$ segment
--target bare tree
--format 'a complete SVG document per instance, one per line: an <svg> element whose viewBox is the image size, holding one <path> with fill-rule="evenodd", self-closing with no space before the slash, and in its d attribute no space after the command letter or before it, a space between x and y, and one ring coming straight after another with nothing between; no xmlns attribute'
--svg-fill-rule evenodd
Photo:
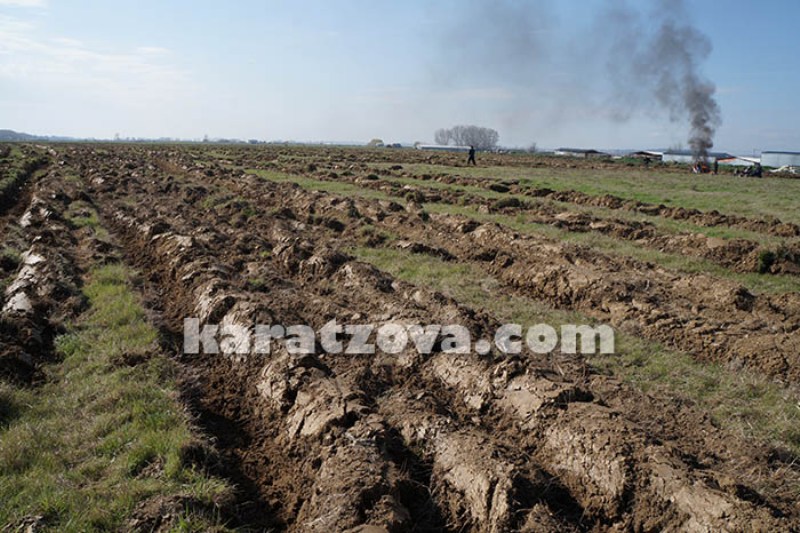
<svg viewBox="0 0 800 533"><path fill-rule="evenodd" d="M455 145L464 146L473 146L479 150L490 150L495 148L499 140L499 135L496 130L472 125L458 125L448 129L440 129L435 132L435 139L438 144L448 144L451 140Z"/></svg>

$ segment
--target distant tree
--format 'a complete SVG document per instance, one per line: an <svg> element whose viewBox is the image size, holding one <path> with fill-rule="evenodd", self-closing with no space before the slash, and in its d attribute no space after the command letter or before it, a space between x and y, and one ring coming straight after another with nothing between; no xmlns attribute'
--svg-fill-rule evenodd
<svg viewBox="0 0 800 533"><path fill-rule="evenodd" d="M377 138L372 138L367 145L369 147L383 147L385 142L381 139Z"/></svg>
<svg viewBox="0 0 800 533"><path fill-rule="evenodd" d="M497 131L493 129L471 125L458 125L448 129L440 129L435 132L435 139L438 144L448 144L451 140L455 145L464 146L473 146L479 150L491 150L497 147L499 139L499 135Z"/></svg>

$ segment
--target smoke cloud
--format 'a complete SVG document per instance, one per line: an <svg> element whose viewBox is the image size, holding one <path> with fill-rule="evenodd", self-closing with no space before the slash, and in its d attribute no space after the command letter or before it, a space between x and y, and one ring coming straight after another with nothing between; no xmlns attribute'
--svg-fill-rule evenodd
<svg viewBox="0 0 800 533"><path fill-rule="evenodd" d="M705 159L713 145L713 136L721 121L719 106L714 98L715 86L700 75L700 65L710 54L712 47L708 38L692 25L681 0L661 0L655 2L648 18L651 24L656 21L655 31L648 32L641 13L635 11L623 2L615 2L604 17L609 22L608 30L615 41L612 48L615 52L612 60L614 77L618 95L629 97L632 90L638 91L645 97L652 97L660 106L668 111L672 120L688 120L689 128L688 143L697 159Z"/></svg>
<svg viewBox="0 0 800 533"><path fill-rule="evenodd" d="M592 114L624 121L640 115L667 115L671 121L688 124L687 141L697 159L705 158L713 145L714 134L721 121L714 84L703 76L701 66L713 49L710 42L692 22L682 0L654 0L632 4L624 0L607 0L597 5L581 19L560 19L555 4L546 0L523 2L504 0L495 2L474 2L466 4L451 31L444 33L445 67L439 71L444 72L449 83L489 83L500 80L516 87L518 96L508 114L519 117L531 116L526 109L547 107L548 124L541 124L544 129L555 123Z"/></svg>

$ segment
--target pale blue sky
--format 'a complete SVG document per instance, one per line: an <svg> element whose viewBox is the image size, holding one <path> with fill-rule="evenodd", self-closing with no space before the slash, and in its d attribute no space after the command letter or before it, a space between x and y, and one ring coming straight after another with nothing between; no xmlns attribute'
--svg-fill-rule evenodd
<svg viewBox="0 0 800 533"><path fill-rule="evenodd" d="M623 121L613 119L611 108L626 105L609 94L608 58L599 52L605 35L597 13L620 0L507 1L499 16L492 2L425 1L180 1L0 0L0 127L35 133L101 137L128 136L199 138L203 136L271 139L366 141L375 136L390 142L431 141L434 129L469 122L498 129L503 145L576 146L610 148L666 147L686 142L687 127L646 102ZM796 0L686 0L686 10L695 24L710 40L714 49L698 70L715 83L723 120L716 139L716 148L742 153L772 149L800 150L800 3ZM628 2L639 9L649 2Z"/></svg>

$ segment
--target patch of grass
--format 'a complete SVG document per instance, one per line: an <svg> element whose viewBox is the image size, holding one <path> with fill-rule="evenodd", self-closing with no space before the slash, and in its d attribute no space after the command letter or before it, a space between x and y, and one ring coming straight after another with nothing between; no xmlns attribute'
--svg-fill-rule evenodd
<svg viewBox="0 0 800 533"><path fill-rule="evenodd" d="M655 394L662 393L681 396L693 400L702 408L708 411L721 426L737 434L789 450L794 455L800 457L800 396L797 391L778 385L750 370L730 370L719 364L696 362L687 354L666 349L660 345L627 335L617 334L616 354L610 355L593 355L589 361L599 369L622 377L642 391Z"/></svg>
<svg viewBox="0 0 800 533"><path fill-rule="evenodd" d="M0 293L1 295L13 281L14 274L22 261L20 251L11 246L4 246L0 251Z"/></svg>
<svg viewBox="0 0 800 533"><path fill-rule="evenodd" d="M600 252L611 255L631 257L640 261L654 263L666 268L687 273L705 273L737 282L755 293L786 293L800 290L800 281L796 276L784 275L764 275L757 273L738 273L705 259L664 252L632 242L593 232L573 232L545 224L529 222L517 215L490 214L482 213L473 207L437 204L425 204L425 208L432 213L463 215L482 222L496 222L507 226L523 234L541 235L562 241L588 246Z"/></svg>
<svg viewBox="0 0 800 533"><path fill-rule="evenodd" d="M46 164L49 159L40 152L36 150L23 150L18 147L14 146L9 151L0 168L0 200L5 195L12 192L18 187L39 168Z"/></svg>
<svg viewBox="0 0 800 533"><path fill-rule="evenodd" d="M386 230L377 228L370 224L366 224L358 229L357 235L363 240L381 244L397 240L399 237L393 232Z"/></svg>
<svg viewBox="0 0 800 533"><path fill-rule="evenodd" d="M77 228L81 228L86 227L96 228L100 226L100 222L96 212L92 211L87 214L74 216L69 219L72 224Z"/></svg>
<svg viewBox="0 0 800 533"><path fill-rule="evenodd" d="M522 233L544 235L564 241L589 246L607 254L632 257L641 261L654 263L667 268L687 273L706 273L735 281L755 293L786 293L800 290L800 281L795 276L781 275L761 275L765 270L760 273L738 273L705 259L660 251L636 243L593 232L572 232L545 224L526 222L524 214L510 215L482 213L470 206L441 203L426 203L424 217L429 213L460 214L484 222L495 222L506 225ZM355 195L396 201L402 203L403 199L344 182L335 182L311 179L271 170L248 170L252 173L272 181L296 183L305 189L344 195ZM509 195L473 186L461 186L409 178L385 178L403 184L425 185L441 189L456 189L477 194L496 200L495 208L516 206L516 199L528 199L521 195ZM729 228L702 228L704 234L727 238L747 236L764 242L782 242L781 240ZM659 220L658 224L670 228L674 232L701 228L681 221L674 221L657 217L648 217ZM565 203L565 208L578 211L603 208L587 208ZM627 214L623 211L614 211L613 216ZM626 215L637 216L633 212Z"/></svg>
<svg viewBox="0 0 800 533"><path fill-rule="evenodd" d="M251 205L249 201L240 196L235 196L228 194L216 194L206 198L201 202L201 206L206 210L227 208L231 206L237 209L244 218L248 219L257 215L257 210Z"/></svg>
<svg viewBox="0 0 800 533"><path fill-rule="evenodd" d="M768 272L771 267L775 262L777 258L776 254L773 252L768 250L764 250L759 254L758 261L758 269L760 273L764 273Z"/></svg>
<svg viewBox="0 0 800 533"><path fill-rule="evenodd" d="M157 331L148 323L143 309L130 287L130 272L123 265L113 264L93 269L84 290L91 307L55 343L63 362L47 367L48 381L37 389L18 389L6 384L0 385L0 502L0 524L14 524L28 516L43 516L47 531L119 530L137 504L152 497L181 495L197 503L182 520L209 528L219 526L198 509L213 509L218 502L230 497L230 488L224 481L214 478L186 463L183 453L198 443L178 399L174 384L175 368L169 360L159 353ZM125 363L126 359L141 361L133 367Z"/></svg>
<svg viewBox="0 0 800 533"><path fill-rule="evenodd" d="M106 241L110 240L110 235L103 225L96 210L91 204L80 200L71 203L65 213L67 219L76 229L86 228L90 228L92 232L98 239Z"/></svg>
<svg viewBox="0 0 800 533"><path fill-rule="evenodd" d="M20 251L15 248L8 246L4 246L0 251L0 262L6 262L10 264L18 265L21 261L21 255Z"/></svg>
<svg viewBox="0 0 800 533"><path fill-rule="evenodd" d="M380 191L364 188L348 182L331 181L319 180L271 170L255 169L246 169L247 173L258 176L269 181L295 183L304 189L327 192L335 194L348 195L352 195L367 198L391 200L402 203L399 199L390 196Z"/></svg>
<svg viewBox="0 0 800 533"><path fill-rule="evenodd" d="M593 232L572 232L549 225L525 221L524 214L510 215L483 213L470 206L441 203L426 203L425 213L459 214L485 222L497 222L508 226L522 233L543 235L565 241L592 247L603 253L620 256L629 256L641 261L654 263L667 268L687 273L705 273L733 280L756 293L782 293L800 290L800 282L795 276L777 275L762 275L769 267L759 273L738 273L705 259L660 251L636 243ZM362 188L355 184L317 180L269 170L255 170L251 172L274 181L286 181L295 183L308 190L324 191L336 194L372 197L402 202L401 198ZM731 228L703 228L681 221L676 221L617 210L611 216L635 220L645 218L656 220L656 224L672 234L681 231L694 231L723 238L750 238L761 242L780 243L784 240ZM522 199L531 200L521 195L510 195L472 186L463 186L406 178L396 178L388 177L387 180L403 184L423 185L441 189L454 189L477 194L495 200L495 208L514 207ZM563 204L565 209L582 212L599 211L604 209Z"/></svg>
<svg viewBox="0 0 800 533"><path fill-rule="evenodd" d="M262 278L255 278L247 280L247 285L250 290L260 292L265 291L268 286L267 282Z"/></svg>
<svg viewBox="0 0 800 533"><path fill-rule="evenodd" d="M794 390L780 386L748 370L731 371L720 365L697 362L687 354L670 350L660 344L616 331L616 349L614 354L588 356L588 362L600 371L618 376L643 392L659 392L668 395L690 399L712 415L716 422L728 431L786 449L800 457L800 395ZM501 283L474 265L448 262L431 256L384 248L356 248L350 253L401 279L437 290L469 306L488 310L504 322L531 325L542 322L554 325L572 323L591 324L593 320L578 313L556 310L542 302L522 296L508 294L500 290Z"/></svg>
<svg viewBox="0 0 800 533"><path fill-rule="evenodd" d="M536 202L543 205L553 206L562 210L583 213L600 218L614 218L627 221L648 222L666 233L674 234L682 232L700 233L709 236L727 239L740 238L778 245L786 242L785 238L775 236L742 229L723 226L715 227L699 226L690 222L619 209L583 205L553 200L545 198L532 198L523 194L499 193L495 191L474 185L451 184L417 178L387 176L382 179L390 182L406 185L417 186L441 190L452 190L472 194L496 201L502 201L507 199L515 199L519 201ZM513 202L505 207L514 207ZM504 207L501 205L494 208Z"/></svg>
<svg viewBox="0 0 800 533"><path fill-rule="evenodd" d="M201 207L204 209L209 210L221 205L231 201L233 197L230 195L213 195L205 198L201 203Z"/></svg>
<svg viewBox="0 0 800 533"><path fill-rule="evenodd" d="M698 209L704 211L717 210L721 212L757 218L772 216L787 222L800 223L800 210L796 199L800 196L800 180L790 180L766 176L761 179L743 178L729 175L701 176L654 167L648 170L601 168L582 168L506 166L474 167L474 168L424 164L405 164L403 169L417 175L443 173L457 175L499 179L519 179L523 186L550 188L556 190L576 190L593 195L611 194L626 199L638 200L643 202ZM379 169L387 168L391 163L373 165Z"/></svg>

